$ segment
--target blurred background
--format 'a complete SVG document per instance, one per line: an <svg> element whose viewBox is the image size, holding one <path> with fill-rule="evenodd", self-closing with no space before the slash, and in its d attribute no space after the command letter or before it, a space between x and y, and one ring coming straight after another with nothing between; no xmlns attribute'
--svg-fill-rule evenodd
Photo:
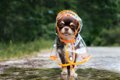
<svg viewBox="0 0 120 80"><path fill-rule="evenodd" d="M112 72L116 72L120 73L120 0L0 0L0 80L6 80L10 79L11 80L60 80L60 69L54 69L59 65L54 62L55 61L52 62L49 58L51 52L50 52L54 42L56 35L55 28L56 16L58 12L65 9L72 10L78 14L81 18L83 22L83 28L81 32L80 33L84 40L85 40L86 44L88 47L88 52L92 57L88 62L78 67L79 69L77 73L81 75L77 76L82 80L120 80L120 74L114 73ZM38 69L38 68L42 68L43 69ZM47 68L52 68L50 69Z"/></svg>
<svg viewBox="0 0 120 80"><path fill-rule="evenodd" d="M56 36L55 33L55 21L57 13L62 10L66 9L75 11L82 19L83 21L83 28L80 34L81 34L87 45L88 46L120 46L120 0L1 0L0 3L0 59L3 60L10 58L15 56L20 57L27 54L27 55L45 48L49 48L51 47Z"/></svg>

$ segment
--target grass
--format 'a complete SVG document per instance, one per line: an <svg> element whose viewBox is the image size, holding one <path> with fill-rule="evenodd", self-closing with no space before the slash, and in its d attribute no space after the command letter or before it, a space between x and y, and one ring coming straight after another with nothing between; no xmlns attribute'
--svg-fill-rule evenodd
<svg viewBox="0 0 120 80"><path fill-rule="evenodd" d="M11 59L15 58L19 58L24 57L29 55L29 56L34 54L36 52L40 51L41 49L50 48L52 46L52 42L54 41L46 40L34 40L36 41L25 43L15 43L17 44L11 43L8 44L0 43L0 61L3 60L7 60L13 58Z"/></svg>
<svg viewBox="0 0 120 80"><path fill-rule="evenodd" d="M0 80L61 80L60 78L60 74L61 70L56 68L52 69L39 69L23 68L15 68L11 67L13 68L9 68L4 71L4 73L0 74ZM120 74L118 73L116 73L104 70L100 70L89 68L87 69L79 69L77 70L78 76L78 80L120 80Z"/></svg>

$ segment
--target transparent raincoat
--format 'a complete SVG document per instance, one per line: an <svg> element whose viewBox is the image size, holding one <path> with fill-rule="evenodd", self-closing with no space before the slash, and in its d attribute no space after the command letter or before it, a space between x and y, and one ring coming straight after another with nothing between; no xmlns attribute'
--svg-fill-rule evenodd
<svg viewBox="0 0 120 80"><path fill-rule="evenodd" d="M78 35L76 39L75 38L75 43L74 44L68 43L66 48L66 45L64 49L65 53L64 51L65 57L66 58L67 58L68 63L66 64L62 64L60 59L59 56L57 49L56 43L56 39L55 41L52 52L51 51L50 58L55 61L60 65L62 66L75 65L79 65L89 60L90 58L89 54L88 56L86 45L84 41L79 33L81 31L83 24L81 19L77 14L72 11L68 10L64 10L59 13L58 14L56 20L56 24L58 20L63 16L71 16L79 22L79 26L80 28L78 32L77 30L78 34ZM70 57L74 54L77 55L76 62L72 62L72 57ZM74 50L73 48L74 45Z"/></svg>
<svg viewBox="0 0 120 80"><path fill-rule="evenodd" d="M66 66L67 66L71 64L72 66L72 64L75 65L79 65L89 60L90 58L90 56L88 55L86 46L84 41L80 35L81 34L79 34L76 39L76 42L74 43L74 47L79 47L75 49L72 48L73 45L69 43L67 47L65 48L64 48L66 52L64 54L65 54L65 58L66 57L66 53L67 51L68 53L68 57L70 61L72 61L72 57L70 57L74 54L77 54L76 62L74 63L68 63L64 65L65 64L62 64L60 59L59 56L56 45L56 39L52 50L52 51L50 55L50 58L55 61L60 65L63 66L61 65Z"/></svg>

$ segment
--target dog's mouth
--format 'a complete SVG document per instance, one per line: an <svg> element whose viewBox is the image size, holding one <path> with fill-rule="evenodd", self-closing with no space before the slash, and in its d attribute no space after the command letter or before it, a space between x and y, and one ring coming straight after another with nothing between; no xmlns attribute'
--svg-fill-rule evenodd
<svg viewBox="0 0 120 80"><path fill-rule="evenodd" d="M63 36L69 37L75 35L73 33L65 32L61 34L65 35Z"/></svg>
<svg viewBox="0 0 120 80"><path fill-rule="evenodd" d="M65 33L64 36L69 36L70 34Z"/></svg>
<svg viewBox="0 0 120 80"><path fill-rule="evenodd" d="M70 40L75 36L72 34L67 32L66 33L62 33L64 36L65 41L66 40Z"/></svg>
<svg viewBox="0 0 120 80"><path fill-rule="evenodd" d="M71 36L71 34L69 33L63 33L64 36Z"/></svg>

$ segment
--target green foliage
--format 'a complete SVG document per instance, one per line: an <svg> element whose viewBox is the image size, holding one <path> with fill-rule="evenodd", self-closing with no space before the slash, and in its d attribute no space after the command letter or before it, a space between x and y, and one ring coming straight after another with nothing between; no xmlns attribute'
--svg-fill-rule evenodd
<svg viewBox="0 0 120 80"><path fill-rule="evenodd" d="M78 13L82 13L79 15L82 17L84 25L83 30L83 36L86 41L88 45L103 45L98 43L96 43L100 41L102 43L102 37L100 37L101 31L105 29L106 30L110 30L108 29L113 28L114 31L114 26L118 26L119 22L117 14L118 14L117 4L116 1L112 0L88 0L90 1L86 0L81 0L78 5L81 4L79 8L81 8L78 11ZM108 45L112 45L112 43L107 41L107 45L110 44ZM108 36L106 35L106 37L110 37Z"/></svg>
<svg viewBox="0 0 120 80"><path fill-rule="evenodd" d="M41 49L50 48L53 43L53 41L49 40L50 41L42 39L37 39L39 40L35 40L31 42L23 43L14 43L10 42L9 44L1 43L0 44L0 62L2 60L17 58L24 57L30 55L28 56L33 55L33 52L37 52L41 50Z"/></svg>
<svg viewBox="0 0 120 80"><path fill-rule="evenodd" d="M16 0L10 1L11 0L6 1L2 0L0 4L1 4L0 8L1 7L0 11L2 11L2 13L0 13L1 17L0 18L2 22L1 23L2 25L0 26L1 30L0 32L1 36L0 40L1 39L3 41L11 41L9 40L16 41L29 41L33 40L39 36L38 34L40 33L40 26L41 26L40 22L40 18L38 14L37 14L35 10L36 0L35 2L31 0L32 1L26 0L27 1L23 0L19 0L21 1Z"/></svg>
<svg viewBox="0 0 120 80"><path fill-rule="evenodd" d="M120 45L120 36L119 38L120 34L120 28L118 27L114 28L116 29L111 29L107 30L107 29L102 31L100 35L102 37L101 40L101 44L99 45L105 45L103 46L107 45L111 45L109 44L108 43L108 42L115 46L116 46ZM99 43L99 42L98 41L98 43Z"/></svg>
<svg viewBox="0 0 120 80"><path fill-rule="evenodd" d="M44 39L55 39L55 36L57 36L55 35L56 32L55 32L55 24L54 23L51 23L47 25L44 25L40 27L44 27L43 31L44 30L43 36L42 36ZM45 29L46 28L46 29Z"/></svg>
<svg viewBox="0 0 120 80"><path fill-rule="evenodd" d="M55 19L58 12L65 9L69 9L74 11L78 13L78 15L82 18L84 26L83 25L83 29L81 33L87 44L88 45L119 45L120 43L119 41L114 41L116 40L119 40L118 36L117 39L114 37L108 36L107 34L120 35L120 33L116 33L116 28L113 27L117 26L118 28L117 27L118 31L120 27L120 1L118 0L68 0L70 1L66 0L10 0L4 1L6 0L1 0L0 5L0 41L5 42L11 42L9 41L16 42L22 42L33 41L36 39L41 38L50 39L54 39L55 37L55 29L54 31L55 25ZM113 40L113 38L115 38L115 40Z"/></svg>

